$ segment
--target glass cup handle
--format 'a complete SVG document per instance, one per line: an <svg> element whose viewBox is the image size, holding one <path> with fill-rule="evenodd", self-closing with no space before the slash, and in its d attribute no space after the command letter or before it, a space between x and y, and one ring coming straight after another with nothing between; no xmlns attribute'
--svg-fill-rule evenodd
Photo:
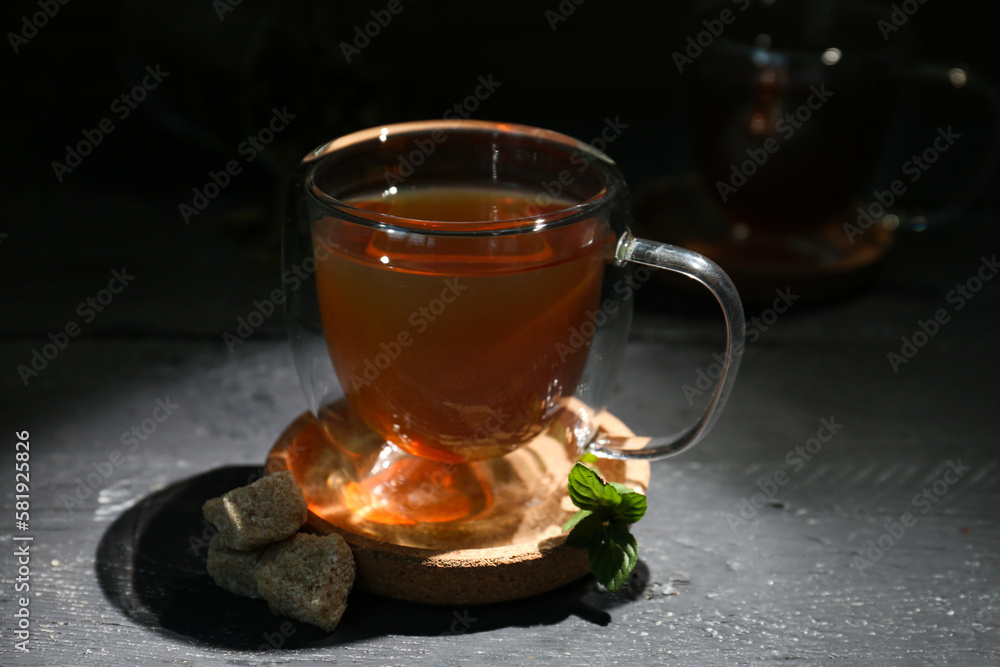
<svg viewBox="0 0 1000 667"><path fill-rule="evenodd" d="M716 264L698 253L670 245L638 238L626 231L618 245L616 258L620 262L632 262L679 273L698 281L712 292L722 309L727 329L726 351L721 375L706 411L693 426L674 436L666 437L614 436L601 432L589 446L589 450L601 458L654 460L674 455L694 445L709 432L725 406L735 380L744 348L745 320L742 303L736 288L727 274Z"/></svg>

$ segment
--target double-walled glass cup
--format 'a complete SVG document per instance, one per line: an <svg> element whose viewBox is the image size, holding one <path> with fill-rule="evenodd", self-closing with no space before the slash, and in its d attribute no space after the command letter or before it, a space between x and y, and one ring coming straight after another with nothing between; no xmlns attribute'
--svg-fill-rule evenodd
<svg viewBox="0 0 1000 667"><path fill-rule="evenodd" d="M696 253L632 236L627 187L611 159L590 146L558 133L529 127L481 121L440 120L372 128L330 142L308 155L295 174L284 240L284 271L288 321L296 367L325 444L297 470L313 509L349 529L386 536L371 526L393 526L389 539L412 544L434 542L406 535L435 523L434 534L443 535L448 525L492 516L565 493L565 472L586 449L601 457L654 459L674 454L698 441L716 420L735 379L744 335L744 317L738 294L727 276L713 263ZM598 422L614 386L623 357L635 292L648 278L649 266L682 273L704 284L722 305L727 331L725 363L708 409L697 422L671 438L633 436L601 429ZM548 456L546 443L555 443L559 456Z"/></svg>

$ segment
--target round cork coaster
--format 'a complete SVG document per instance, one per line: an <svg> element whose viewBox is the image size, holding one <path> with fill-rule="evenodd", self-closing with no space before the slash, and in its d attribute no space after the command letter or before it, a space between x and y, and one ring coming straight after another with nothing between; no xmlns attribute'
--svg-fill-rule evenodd
<svg viewBox="0 0 1000 667"><path fill-rule="evenodd" d="M339 533L352 548L357 570L355 586L370 592L405 601L446 605L495 603L525 598L552 590L587 575L590 569L586 550L565 545L566 535L557 528L576 511L567 497L553 499L561 509L553 519L553 529L543 538L480 548L457 548L453 542L444 550L400 545L353 532L323 519L311 509L306 529L322 534ZM305 455L302 441L311 442L316 438L300 437L317 423L311 413L305 413L292 423L274 446L268 459L269 472L297 467L289 452ZM602 459L595 464L603 478L610 482L619 482L645 491L650 481L650 466L647 461ZM614 436L635 435L613 415L604 412L596 421L603 430ZM307 489L306 500L311 501Z"/></svg>

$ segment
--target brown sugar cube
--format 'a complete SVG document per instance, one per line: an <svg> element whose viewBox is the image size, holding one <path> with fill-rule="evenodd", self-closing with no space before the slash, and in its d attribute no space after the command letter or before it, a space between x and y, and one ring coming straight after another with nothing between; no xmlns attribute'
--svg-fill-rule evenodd
<svg viewBox="0 0 1000 667"><path fill-rule="evenodd" d="M349 547L342 537L336 534L322 536L300 533L288 540L274 544L266 549L255 571L257 590L267 602L272 613L288 616L317 626L327 631L334 631L346 608L346 601L355 579L355 564Z"/></svg>
<svg viewBox="0 0 1000 667"><path fill-rule="evenodd" d="M207 563L208 572L217 585L227 591L239 595L255 598L259 598L254 572L255 568L263 554L264 548L248 551L242 551L225 547L220 544L219 535L215 535L209 543Z"/></svg>
<svg viewBox="0 0 1000 667"><path fill-rule="evenodd" d="M250 485L232 490L221 497L207 501L203 506L203 516L218 528L219 545L233 549L250 550L290 537L305 523L307 516L307 505L301 490L298 486L292 473L288 470L263 477Z"/></svg>

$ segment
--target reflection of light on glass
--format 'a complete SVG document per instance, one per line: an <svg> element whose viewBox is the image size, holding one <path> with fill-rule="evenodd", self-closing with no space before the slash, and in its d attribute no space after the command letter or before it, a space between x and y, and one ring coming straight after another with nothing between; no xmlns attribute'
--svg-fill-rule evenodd
<svg viewBox="0 0 1000 667"><path fill-rule="evenodd" d="M381 130L379 138L382 142L386 141L388 133L388 128L384 126Z"/></svg>
<svg viewBox="0 0 1000 667"><path fill-rule="evenodd" d="M394 195L398 192L397 187L393 186L388 189L384 191L383 192L383 197L387 197L393 195Z"/></svg>
<svg viewBox="0 0 1000 667"><path fill-rule="evenodd" d="M742 241L747 239L750 234L750 230L749 226L742 222L738 222L733 225L731 232L733 239L737 241Z"/></svg>
<svg viewBox="0 0 1000 667"><path fill-rule="evenodd" d="M534 230L538 230L544 227L545 222L543 218L539 218L535 220Z"/></svg>
<svg viewBox="0 0 1000 667"><path fill-rule="evenodd" d="M383 255L380 259L381 263L386 264L388 264L390 262L390 258L389 260L388 256Z"/></svg>
<svg viewBox="0 0 1000 667"><path fill-rule="evenodd" d="M752 60L755 65L759 67L763 67L770 62L770 56L766 51L758 50L753 53Z"/></svg>
<svg viewBox="0 0 1000 667"><path fill-rule="evenodd" d="M926 230L928 228L926 217L919 215L913 217L912 222L912 229L918 232Z"/></svg>
<svg viewBox="0 0 1000 667"><path fill-rule="evenodd" d="M765 50L770 48L772 41L769 35L765 33L761 33L755 38L754 43L754 48Z"/></svg>
<svg viewBox="0 0 1000 667"><path fill-rule="evenodd" d="M955 88L962 88L967 82L967 74L962 68L952 68L948 74L949 80Z"/></svg>
<svg viewBox="0 0 1000 667"><path fill-rule="evenodd" d="M829 48L822 54L821 59L825 65L834 65L841 59L842 53L838 48Z"/></svg>
<svg viewBox="0 0 1000 667"><path fill-rule="evenodd" d="M888 214L883 217L881 222L884 228L891 231L896 229L899 225L899 217L893 214Z"/></svg>

